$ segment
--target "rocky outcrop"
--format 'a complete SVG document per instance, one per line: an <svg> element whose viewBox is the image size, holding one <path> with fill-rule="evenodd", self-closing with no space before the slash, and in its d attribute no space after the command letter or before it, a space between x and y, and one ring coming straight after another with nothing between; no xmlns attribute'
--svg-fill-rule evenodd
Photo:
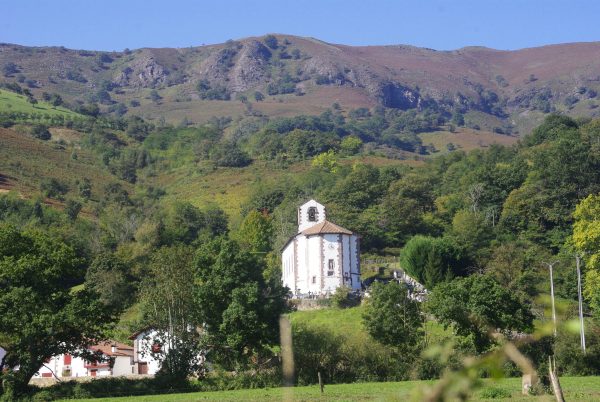
<svg viewBox="0 0 600 402"><path fill-rule="evenodd" d="M169 72L162 66L151 56L143 56L132 61L130 65L126 67L118 73L116 75L113 80L115 84L122 87L126 86L143 87L153 87L165 83Z"/></svg>
<svg viewBox="0 0 600 402"><path fill-rule="evenodd" d="M235 92L241 92L257 86L265 82L268 77L268 66L271 55L271 51L260 42L253 40L244 44L239 54L239 58L232 69L230 74L231 90Z"/></svg>

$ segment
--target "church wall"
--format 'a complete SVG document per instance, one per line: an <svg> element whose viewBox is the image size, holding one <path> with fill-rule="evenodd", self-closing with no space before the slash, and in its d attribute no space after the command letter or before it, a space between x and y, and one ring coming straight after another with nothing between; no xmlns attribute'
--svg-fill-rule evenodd
<svg viewBox="0 0 600 402"><path fill-rule="evenodd" d="M322 265L321 260L322 256L321 249L321 240L320 236L311 236L305 237L307 247L305 251L307 255L306 261L307 263L307 278L308 290L312 293L320 293L321 289L321 279Z"/></svg>
<svg viewBox="0 0 600 402"><path fill-rule="evenodd" d="M324 248L323 246L324 254L323 264L324 284L322 291L325 292L333 293L337 287L341 284L340 267L340 252L341 246L337 234L325 234L323 236ZM330 259L333 263L333 276L328 276L329 268L329 263Z"/></svg>
<svg viewBox="0 0 600 402"><path fill-rule="evenodd" d="M282 269L283 285L289 288L293 293L296 287L295 276L294 241L291 241L282 252Z"/></svg>

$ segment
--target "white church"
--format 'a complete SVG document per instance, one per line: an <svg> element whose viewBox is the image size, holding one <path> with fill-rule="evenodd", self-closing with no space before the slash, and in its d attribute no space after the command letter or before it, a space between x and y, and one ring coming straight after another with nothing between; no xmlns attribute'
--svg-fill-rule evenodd
<svg viewBox="0 0 600 402"><path fill-rule="evenodd" d="M282 251L282 274L283 284L289 288L295 297L305 297L306 295L329 296L340 286L346 286L354 290L361 290L360 271L360 239L358 235L327 220L325 207L314 200L310 200L298 208L298 233L287 242Z"/></svg>

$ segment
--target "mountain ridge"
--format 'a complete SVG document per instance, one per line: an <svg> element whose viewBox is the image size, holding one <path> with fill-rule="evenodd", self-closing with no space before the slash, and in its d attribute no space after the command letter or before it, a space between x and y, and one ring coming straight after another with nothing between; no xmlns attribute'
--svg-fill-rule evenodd
<svg viewBox="0 0 600 402"><path fill-rule="evenodd" d="M247 113L248 104L252 103L254 112L270 116L319 113L339 102L345 109L380 106L401 109L441 109L450 117L453 113L478 114L467 119L471 126L482 126L487 129L516 127L515 132L548 113L556 111L578 116L595 117L600 103L596 98L600 85L600 42L580 42L511 50L501 50L478 46L469 46L454 50L436 50L406 45L379 45L355 46L328 43L318 39L279 34L231 40L225 43L185 48L145 48L112 52L67 49L62 47L30 47L0 43L0 65L14 64L14 71L1 78L6 82L26 83L36 96L44 92L58 92L66 101L77 104L97 102L104 112L111 113L111 105L122 103L129 113L152 119L159 115L173 121L185 115L197 123L211 117L200 109L218 109L216 115L235 115ZM231 101L228 106L210 107L209 103ZM267 99L255 100L255 92L259 92ZM246 107L237 104L241 99Z"/></svg>

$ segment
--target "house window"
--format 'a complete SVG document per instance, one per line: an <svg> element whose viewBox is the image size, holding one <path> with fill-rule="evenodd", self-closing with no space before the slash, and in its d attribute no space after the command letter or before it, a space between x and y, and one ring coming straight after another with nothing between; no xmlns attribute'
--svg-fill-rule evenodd
<svg viewBox="0 0 600 402"><path fill-rule="evenodd" d="M334 261L333 259L329 259L328 262L328 270L327 275L329 276L333 276L334 274L334 268L335 266Z"/></svg>
<svg viewBox="0 0 600 402"><path fill-rule="evenodd" d="M318 277L314 276L312 278L312 283L315 284L316 284L316 280L317 278Z"/></svg>
<svg viewBox="0 0 600 402"><path fill-rule="evenodd" d="M154 343L151 348L152 352L155 353L160 353L161 351L161 345L158 343Z"/></svg>
<svg viewBox="0 0 600 402"><path fill-rule="evenodd" d="M315 207L310 207L308 210L308 221L311 222L316 222L317 220L317 208Z"/></svg>

